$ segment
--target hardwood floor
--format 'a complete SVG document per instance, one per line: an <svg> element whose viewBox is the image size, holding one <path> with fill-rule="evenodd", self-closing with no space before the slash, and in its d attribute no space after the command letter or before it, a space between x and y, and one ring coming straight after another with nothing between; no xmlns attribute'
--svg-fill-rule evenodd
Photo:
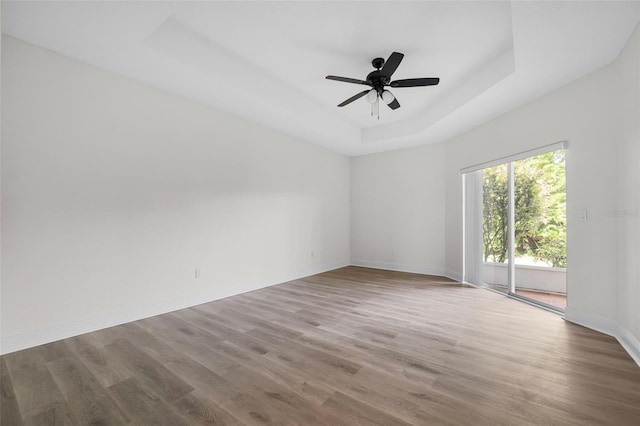
<svg viewBox="0 0 640 426"><path fill-rule="evenodd" d="M466 287L443 278L349 267L190 308L48 344L1 357L1 425L105 424L170 425L410 425L640 425L640 369L613 338L563 321L559 316L484 290Z"/></svg>

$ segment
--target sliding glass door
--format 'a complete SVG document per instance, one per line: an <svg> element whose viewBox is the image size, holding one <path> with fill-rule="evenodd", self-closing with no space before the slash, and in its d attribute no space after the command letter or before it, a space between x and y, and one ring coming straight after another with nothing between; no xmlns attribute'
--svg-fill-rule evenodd
<svg viewBox="0 0 640 426"><path fill-rule="evenodd" d="M509 266L510 262L509 241L509 207L510 203L509 190L509 164L502 164L482 170L483 186L482 184L483 208L482 213L483 279L482 284L499 292L508 293L514 290L509 287Z"/></svg>
<svg viewBox="0 0 640 426"><path fill-rule="evenodd" d="M566 201L565 178L565 150L557 150L513 162L514 172L515 206L514 228L515 238L514 246L515 264L515 294L561 309L566 308Z"/></svg>
<svg viewBox="0 0 640 426"><path fill-rule="evenodd" d="M537 303L552 309L563 310L566 306L566 202L565 179L565 149L555 149L545 152L513 159L502 163L497 162L464 174L465 192L465 276L473 278L473 282L496 291ZM482 220L472 220L474 216Z"/></svg>

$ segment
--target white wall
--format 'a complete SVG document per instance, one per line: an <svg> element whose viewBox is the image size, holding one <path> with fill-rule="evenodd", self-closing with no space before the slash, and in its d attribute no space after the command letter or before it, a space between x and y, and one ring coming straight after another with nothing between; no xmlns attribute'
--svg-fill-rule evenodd
<svg viewBox="0 0 640 426"><path fill-rule="evenodd" d="M607 212L616 211L637 212L640 158L638 154L638 102L640 98L638 86L638 42L640 35L637 29L618 61L451 141L446 143L447 199L447 269L459 271L462 264L462 236L458 222L462 214L460 198L456 194L461 192L459 169L468 166L563 140L568 140L566 169L567 183L567 235L568 269L567 283L568 303L565 318L616 336L640 364L640 334L638 319L640 312L640 282L638 278L638 241L640 216L613 217ZM578 213L582 209L588 210L588 221L578 221Z"/></svg>
<svg viewBox="0 0 640 426"><path fill-rule="evenodd" d="M618 245L617 250L619 322L623 328L629 332L636 342L640 342L640 28L637 28L634 34L621 54L616 66L619 84L617 85L621 100L622 136L618 149L618 157L617 210L611 220L616 221ZM640 346L635 349L640 353Z"/></svg>
<svg viewBox="0 0 640 426"><path fill-rule="evenodd" d="M213 299L349 264L349 159L207 107L72 60L3 35L2 42L2 242L1 329L3 352ZM195 280L195 268L200 268L201 276Z"/></svg>
<svg viewBox="0 0 640 426"><path fill-rule="evenodd" d="M388 269L444 275L445 255L442 249L445 245L444 222L444 183L442 177L444 173L444 145L432 145L423 147L351 158L351 264Z"/></svg>
<svg viewBox="0 0 640 426"><path fill-rule="evenodd" d="M568 141L566 164L567 187L568 299L566 318L616 336L640 364L640 295L639 264L640 216L611 217L607 212L616 211L638 212L640 155L639 150L639 43L640 35L637 29L618 61L608 66L441 145L431 145L352 159L352 259L394 264L389 251L397 241L408 237L423 245L418 255L402 263L406 270L444 269L447 276L457 279L462 277L463 253L461 180L460 169L561 141ZM441 247L444 240L446 258L425 247ZM588 221L578 221L578 211L588 209ZM430 177L429 171L444 172Z"/></svg>
<svg viewBox="0 0 640 426"><path fill-rule="evenodd" d="M616 78L610 66L530 103L446 144L447 180L447 265L450 270L459 271L462 266L462 236L458 222L462 216L461 200L457 194L461 193L459 169L465 167L557 142L567 140L569 148L566 154L568 281L569 306L611 318L615 318L617 308L615 236L615 222L603 216L601 212L616 205L615 187L616 183L616 144L620 141L617 132L619 112L610 82ZM579 209L588 209L589 220L584 222L577 221Z"/></svg>

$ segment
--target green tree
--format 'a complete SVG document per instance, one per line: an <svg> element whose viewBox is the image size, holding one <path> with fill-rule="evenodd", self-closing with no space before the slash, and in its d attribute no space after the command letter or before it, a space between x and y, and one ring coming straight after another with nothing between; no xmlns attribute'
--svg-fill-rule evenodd
<svg viewBox="0 0 640 426"><path fill-rule="evenodd" d="M515 201L515 243L516 255L526 255L531 253L536 250L539 239L538 231L540 223L542 208L540 188L537 180L537 176L530 164L525 163L514 167L515 183L514 189Z"/></svg>
<svg viewBox="0 0 640 426"><path fill-rule="evenodd" d="M507 170L506 165L501 165L483 170L483 232L484 262L491 261L501 263L506 262L508 242L508 201Z"/></svg>
<svg viewBox="0 0 640 426"><path fill-rule="evenodd" d="M515 180L514 193L516 213L515 218L515 246L516 256L528 255L545 262L554 267L566 267L566 212L564 151L555 151L515 162L514 169ZM507 164L483 170L483 230L484 260L503 263L507 260L508 236L508 205Z"/></svg>
<svg viewBox="0 0 640 426"><path fill-rule="evenodd" d="M540 191L542 211L540 222L536 231L538 239L536 246L531 249L531 255L535 258L545 262L554 267L566 267L566 189L565 166L565 155L563 150L551 152L527 159L531 166L536 172L536 177Z"/></svg>
<svg viewBox="0 0 640 426"><path fill-rule="evenodd" d="M483 228L484 236L484 256L486 262L490 258L499 263L505 262L507 258L508 240L508 201L507 168L505 164L488 169L485 169L483 175L483 204L484 212ZM514 188L515 210L515 242L516 254L524 255L530 252L532 247L535 247L538 237L533 230L537 228L541 209L539 188L535 176L528 167L517 167L515 171L516 184Z"/></svg>

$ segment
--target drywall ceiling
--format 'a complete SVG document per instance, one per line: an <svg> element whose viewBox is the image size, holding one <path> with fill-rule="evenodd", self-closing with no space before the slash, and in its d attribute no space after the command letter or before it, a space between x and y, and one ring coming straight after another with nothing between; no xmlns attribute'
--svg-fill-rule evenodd
<svg viewBox="0 0 640 426"><path fill-rule="evenodd" d="M498 1L324 2L302 1L253 2L81 1L2 1L2 30L7 34L99 67L207 104L350 156L444 141L614 61L640 19L640 3L609 1L560 1L552 2ZM388 56L394 50L406 55L393 78L440 77L439 86L392 89L402 106L394 112L381 104L380 119L371 116L370 106L364 98L340 109L335 105L362 90L363 86L326 80L328 74L363 79L372 70L371 59Z"/></svg>

